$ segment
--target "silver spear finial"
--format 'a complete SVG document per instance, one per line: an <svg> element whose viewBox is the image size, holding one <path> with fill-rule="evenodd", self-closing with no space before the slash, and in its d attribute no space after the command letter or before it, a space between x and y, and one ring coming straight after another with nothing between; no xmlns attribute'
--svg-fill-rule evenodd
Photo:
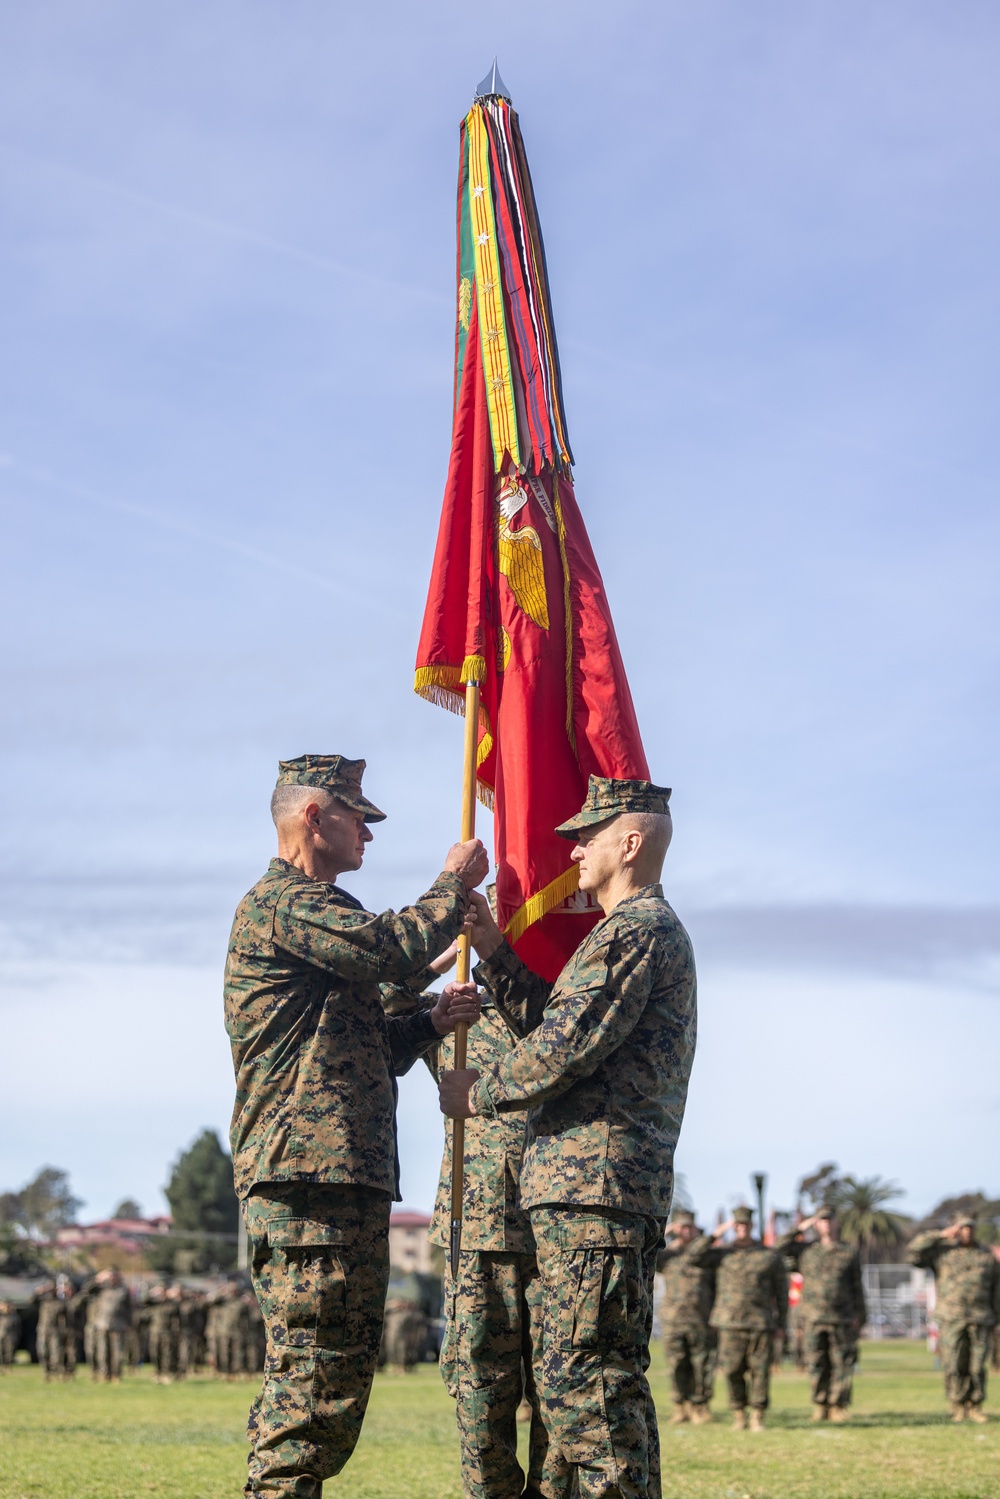
<svg viewBox="0 0 1000 1499"><path fill-rule="evenodd" d="M511 97L498 71L496 56L490 71L477 87L475 94L476 99L492 96L502 97L511 103Z"/></svg>

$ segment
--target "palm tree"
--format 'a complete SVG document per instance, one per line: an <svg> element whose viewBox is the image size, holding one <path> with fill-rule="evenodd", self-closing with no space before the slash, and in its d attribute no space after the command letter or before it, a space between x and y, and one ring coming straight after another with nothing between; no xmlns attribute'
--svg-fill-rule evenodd
<svg viewBox="0 0 1000 1499"><path fill-rule="evenodd" d="M862 1179L846 1176L838 1181L830 1203L837 1211L842 1239L858 1248L865 1263L879 1263L890 1259L907 1236L910 1221L906 1216L887 1209L885 1205L903 1194L898 1186L877 1176Z"/></svg>

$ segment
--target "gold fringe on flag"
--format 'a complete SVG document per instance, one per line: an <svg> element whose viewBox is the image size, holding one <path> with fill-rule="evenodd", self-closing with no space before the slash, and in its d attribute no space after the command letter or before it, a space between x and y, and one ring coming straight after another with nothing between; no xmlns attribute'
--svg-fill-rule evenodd
<svg viewBox="0 0 1000 1499"><path fill-rule="evenodd" d="M577 891L579 884L579 869L575 863L572 867L531 897L515 912L504 929L504 935L510 943L515 943L525 930Z"/></svg>

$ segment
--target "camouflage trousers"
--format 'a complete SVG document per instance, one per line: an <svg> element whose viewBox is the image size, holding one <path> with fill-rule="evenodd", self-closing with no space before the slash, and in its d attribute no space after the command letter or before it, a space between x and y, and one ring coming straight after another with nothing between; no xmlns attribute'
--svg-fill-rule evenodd
<svg viewBox="0 0 1000 1499"><path fill-rule="evenodd" d="M728 1384L730 1409L742 1410L749 1404L752 1408L763 1410L768 1407L773 1334L767 1330L743 1328L721 1328L719 1332L718 1367Z"/></svg>
<svg viewBox="0 0 1000 1499"><path fill-rule="evenodd" d="M39 1361L43 1366L47 1378L58 1375L72 1375L75 1371L77 1358L76 1335L71 1329L53 1328L45 1335L37 1347Z"/></svg>
<svg viewBox="0 0 1000 1499"><path fill-rule="evenodd" d="M212 1338L212 1362L217 1374L224 1375L235 1375L246 1372L246 1352L244 1340L240 1335L219 1334Z"/></svg>
<svg viewBox="0 0 1000 1499"><path fill-rule="evenodd" d="M845 1408L850 1404L853 1374L857 1355L857 1337L852 1329L844 1325L807 1326L805 1337L811 1388L811 1397L814 1404Z"/></svg>
<svg viewBox="0 0 1000 1499"><path fill-rule="evenodd" d="M715 1357L715 1338L708 1325L693 1325L688 1327L666 1328L664 1332L664 1344L673 1401L677 1404L707 1405L712 1400Z"/></svg>
<svg viewBox="0 0 1000 1499"><path fill-rule="evenodd" d="M268 1183L252 1192L244 1209L252 1256L253 1282L265 1325L267 1346L263 1386L251 1409L247 1432L251 1446L245 1495L279 1496L283 1499L320 1499L323 1480L340 1472L356 1447L369 1397L380 1343L388 1274L388 1223L391 1204L388 1194L363 1187L296 1183Z"/></svg>
<svg viewBox="0 0 1000 1499"><path fill-rule="evenodd" d="M120 1378L124 1352L128 1337L128 1332L115 1329L107 1329L98 1327L93 1329L91 1344L92 1356L92 1377L107 1380Z"/></svg>
<svg viewBox="0 0 1000 1499"><path fill-rule="evenodd" d="M453 1280L448 1264L445 1275L447 1319L439 1366L448 1391L455 1398L460 1439L463 1492L467 1499L552 1499L568 1491L568 1478L563 1485L545 1473L548 1442L539 1409L532 1370L540 1345L542 1318L542 1284L534 1253L466 1251L461 1254L458 1276ZM525 1394L531 1403L527 1481L517 1457L517 1411Z"/></svg>
<svg viewBox="0 0 1000 1499"><path fill-rule="evenodd" d="M176 1373L178 1369L179 1344L177 1338L170 1331L156 1329L149 1334L149 1357L159 1376L168 1376Z"/></svg>
<svg viewBox="0 0 1000 1499"><path fill-rule="evenodd" d="M547 1468L557 1486L543 1490L546 1498L571 1492L581 1499L660 1499L660 1453L655 1411L647 1378L653 1306L653 1281L657 1249L663 1240L660 1220L603 1208L544 1206L531 1209L530 1215L542 1285L543 1309L541 1348L536 1357L535 1378L549 1444Z"/></svg>
<svg viewBox="0 0 1000 1499"><path fill-rule="evenodd" d="M941 1324L940 1347L947 1397L950 1403L960 1405L981 1405L985 1399L991 1336L989 1328L985 1325L950 1321Z"/></svg>

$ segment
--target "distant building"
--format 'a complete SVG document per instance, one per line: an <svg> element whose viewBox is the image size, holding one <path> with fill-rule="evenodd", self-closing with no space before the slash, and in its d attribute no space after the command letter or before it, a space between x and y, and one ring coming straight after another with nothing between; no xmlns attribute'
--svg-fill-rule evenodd
<svg viewBox="0 0 1000 1499"><path fill-rule="evenodd" d="M89 1224L72 1224L58 1230L50 1243L51 1247L63 1249L87 1249L99 1246L108 1246L128 1254L140 1252L149 1238L170 1232L173 1219L167 1214L150 1218L104 1220Z"/></svg>
<svg viewBox="0 0 1000 1499"><path fill-rule="evenodd" d="M428 1235L431 1219L429 1215L408 1211L393 1211L390 1216L389 1235L389 1247L390 1265L402 1271L430 1272L432 1268L431 1251Z"/></svg>

